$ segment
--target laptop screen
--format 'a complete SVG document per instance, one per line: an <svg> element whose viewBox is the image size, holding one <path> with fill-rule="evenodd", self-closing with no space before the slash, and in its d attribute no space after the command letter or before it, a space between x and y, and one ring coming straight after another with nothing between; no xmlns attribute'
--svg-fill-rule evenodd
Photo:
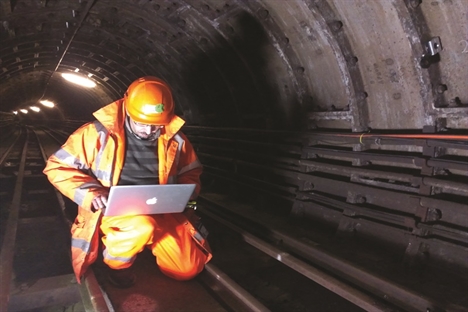
<svg viewBox="0 0 468 312"><path fill-rule="evenodd" d="M131 185L111 186L107 204L104 212L104 216L144 215L152 214L175 213L179 213L183 211L195 189L196 184L167 184L163 185Z"/></svg>

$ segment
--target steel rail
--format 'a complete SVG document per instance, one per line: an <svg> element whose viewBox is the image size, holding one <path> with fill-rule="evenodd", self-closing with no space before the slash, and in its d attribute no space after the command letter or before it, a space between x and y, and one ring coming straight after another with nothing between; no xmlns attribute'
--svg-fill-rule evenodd
<svg viewBox="0 0 468 312"><path fill-rule="evenodd" d="M241 307L237 302L233 304L232 301L225 303L235 310L258 312L267 312L271 310L269 309L253 296L243 288L235 282L227 275L219 269L214 265L210 263L205 265L205 270L206 274L202 274L199 278L203 280L203 283L210 284L209 279L210 278L216 281L218 285L209 287L217 293L221 293L221 288L226 289L229 294L235 297L240 304L241 302ZM222 300L226 300L225 296L221 295ZM210 277L208 279L203 275L207 275Z"/></svg>
<svg viewBox="0 0 468 312"><path fill-rule="evenodd" d="M300 205L304 205L312 201L319 204L332 206L338 208L342 214L355 218L360 216L367 217L368 220L380 220L389 224L404 227L424 228L427 231L418 235L421 237L425 237L434 234L438 234L438 236L446 238L464 245L466 244L468 235L466 232L460 231L454 228L439 225L439 227L429 224L424 224L423 222L419 222L413 217L407 216L403 216L375 210L367 207L356 205L341 201L311 192L298 192L297 198ZM421 199L421 205L431 210L434 214L441 205L424 205ZM419 205L419 201L415 203Z"/></svg>
<svg viewBox="0 0 468 312"><path fill-rule="evenodd" d="M93 312L97 311L102 312L114 312L114 309L110 301L107 296L103 290L100 286L95 276L93 269L90 267L83 278L82 284L78 285L83 305L87 312ZM66 208L64 199L62 194L54 187L54 192L56 196L63 218L67 223L68 227L71 228L71 222L67 221L68 220L65 215ZM34 132L38 140L38 144L42 157L45 162L47 161L48 157L38 137L36 132ZM50 136L48 132L45 131L43 132ZM70 261L71 259L71 253L70 255Z"/></svg>
<svg viewBox="0 0 468 312"><path fill-rule="evenodd" d="M19 218L19 212L21 204L22 188L23 180L25 173L26 158L28 145L29 133L27 133L25 142L23 146L20 163L16 180L12 202L10 204L10 211L7 224L0 255L0 311L8 311L8 305L10 294L10 287L12 276L14 252L16 241L16 236Z"/></svg>
<svg viewBox="0 0 468 312"><path fill-rule="evenodd" d="M467 227L468 223L468 212L465 205L457 202L439 199L408 193L400 192L389 189L377 188L370 186L349 182L345 182L311 175L306 177L299 175L298 177L299 181L303 181L304 184L299 186L299 191L306 192L326 193L344 198L347 198L349 193L359 194L365 198L367 203L381 207L390 209L396 212L400 212L410 214L419 217L420 212L419 207L432 207L440 210L443 214L437 219L441 222L451 223L455 226ZM335 188L332 190L328 189L332 184Z"/></svg>
<svg viewBox="0 0 468 312"><path fill-rule="evenodd" d="M416 167L428 166L433 167L437 167L464 171L468 170L468 163L466 162L443 159L435 158L428 158L421 156L405 155L403 151L392 151L387 154L363 151L355 151L333 148L315 147L304 147L303 159L301 159L301 162L316 158L316 155L322 155L327 159L333 157L344 158L341 160L353 160L357 159L374 163L380 162L385 164L394 163L410 165L414 166L414 169L420 169Z"/></svg>
<svg viewBox="0 0 468 312"><path fill-rule="evenodd" d="M289 182L290 186L295 185L299 189L279 185L253 178L237 173L233 174L226 170L219 169L210 165L209 163L205 163L206 173L215 176L217 171L226 173L221 178L245 185L249 185L244 181L256 181L255 185L261 185L264 187L256 187L259 191L266 193L263 189L267 186L291 193L293 196L297 190L302 191L315 191L327 193L346 198L350 190L367 198L374 204L379 206L414 215L418 214L417 205L411 203L417 199L413 194L401 192L401 190L389 188L377 188L371 185L342 181L331 178L308 174L307 172L301 172L255 164L248 162L220 156L213 156L199 153L200 156L207 156L213 159L226 162L230 166L238 166L243 165L270 174L275 174L283 177L283 181ZM454 216L466 216L467 212L464 206L455 202L445 201L444 208L439 208L442 212L441 221L445 222L449 222L459 226L466 226L467 218L457 218ZM426 183L436 185L441 185L438 179L431 180L426 177L420 177L420 183ZM394 208L394 201L388 201L387 198L396 198L397 195L405 199L400 206ZM460 183L452 183L447 186L462 193L464 189ZM228 178L231 177L239 177L239 181ZM426 201L434 201L434 199L429 197ZM336 187L332 189L328 187L333 184ZM251 183L250 188L256 186ZM278 197L278 194L272 194L273 196ZM424 196L418 194L422 199Z"/></svg>
<svg viewBox="0 0 468 312"><path fill-rule="evenodd" d="M80 295L81 293L82 302L86 312L114 312L115 310L110 300L99 284L92 268L88 268L82 280L82 284L79 287Z"/></svg>
<svg viewBox="0 0 468 312"><path fill-rule="evenodd" d="M211 218L235 231L241 235L245 241L261 251L267 254L294 270L320 285L356 305L368 311L384 311L389 312L394 310L377 301L375 297L372 297L359 290L312 266L283 251L260 239L238 226L230 222L210 211L202 210L202 213Z"/></svg>
<svg viewBox="0 0 468 312"><path fill-rule="evenodd" d="M6 149L3 155L1 155L0 160L0 166L2 166L6 158L10 152L11 150L15 145L19 138L20 138L21 134L19 134L14 140L10 146Z"/></svg>
<svg viewBox="0 0 468 312"><path fill-rule="evenodd" d="M443 135L439 135L437 134L434 136L429 133L425 133L420 135L402 135L404 136L384 134L386 135L363 133L352 133L354 134L346 133L311 132L306 134L302 133L302 136L309 141L309 145L315 145L319 142L326 142L331 145L336 145L340 142L345 144L369 146L374 145L382 146L387 145L406 145L450 147L464 149L468 149L468 145L461 135L460 136L454 135L446 136L444 140Z"/></svg>
<svg viewBox="0 0 468 312"><path fill-rule="evenodd" d="M304 257L311 262L340 276L349 282L372 293L381 299L410 311L443 311L439 304L417 293L379 277L310 245L299 241L289 235L269 227L267 239L279 241L295 253ZM291 255L270 245L264 241L249 233L245 230L219 216L219 209L210 209L208 204L208 211L202 208L201 212L233 229L241 234L247 242L320 284L364 309L375 311L375 299L323 272L295 258ZM203 197L202 199L212 205L220 206ZM380 305L376 308L386 310L387 308ZM247 220L257 223L255 220Z"/></svg>

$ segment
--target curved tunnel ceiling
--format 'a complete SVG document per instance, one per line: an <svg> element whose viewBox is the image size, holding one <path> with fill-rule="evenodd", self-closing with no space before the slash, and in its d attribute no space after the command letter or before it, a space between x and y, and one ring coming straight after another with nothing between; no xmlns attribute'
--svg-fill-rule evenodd
<svg viewBox="0 0 468 312"><path fill-rule="evenodd" d="M39 99L54 100L58 109L43 109L39 115L48 118L90 119L93 111L114 100L120 98L131 81L143 75L156 75L168 81L172 86L177 104L177 111L188 123L209 126L278 129L339 128L353 131L417 129L440 124L453 129L468 129L468 55L467 0L233 0L88 0L12 0L0 2L0 111L7 112L36 105ZM73 71L91 78L98 85L93 90L68 84L59 74Z"/></svg>

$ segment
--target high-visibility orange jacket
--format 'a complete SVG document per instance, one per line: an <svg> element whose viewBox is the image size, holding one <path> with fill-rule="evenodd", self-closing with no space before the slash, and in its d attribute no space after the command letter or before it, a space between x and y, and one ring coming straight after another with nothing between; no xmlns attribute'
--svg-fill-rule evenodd
<svg viewBox="0 0 468 312"><path fill-rule="evenodd" d="M95 112L96 121L85 124L74 132L62 147L49 158L44 171L51 183L63 194L78 204L78 213L71 230L72 234L72 263L78 282L87 269L96 259L98 255L99 235L99 224L101 216L101 210L93 211L92 206L92 201L95 196L108 190L107 188L118 183L123 165L126 147L124 121L126 116L123 104L123 98L106 106ZM202 171L202 166L197 157L191 144L183 133L179 131L185 122L175 115L159 138L157 152L159 163L159 178L160 184L197 184L193 197L194 199L200 190L200 175Z"/></svg>

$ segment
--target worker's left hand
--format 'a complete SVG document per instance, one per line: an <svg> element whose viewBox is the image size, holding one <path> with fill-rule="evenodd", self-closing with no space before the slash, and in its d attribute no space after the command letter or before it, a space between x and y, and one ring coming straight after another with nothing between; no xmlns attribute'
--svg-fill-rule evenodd
<svg viewBox="0 0 468 312"><path fill-rule="evenodd" d="M93 208L96 210L103 209L107 206L107 194L100 194L96 196L92 201Z"/></svg>

